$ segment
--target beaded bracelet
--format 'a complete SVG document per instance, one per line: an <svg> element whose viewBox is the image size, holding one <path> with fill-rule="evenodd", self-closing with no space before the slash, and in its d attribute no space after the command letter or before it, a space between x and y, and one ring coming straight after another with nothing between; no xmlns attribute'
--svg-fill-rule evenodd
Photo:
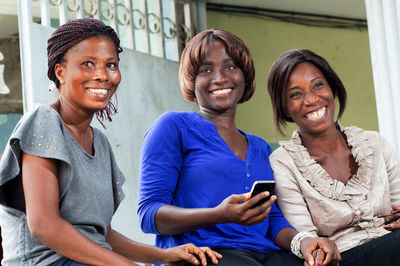
<svg viewBox="0 0 400 266"><path fill-rule="evenodd" d="M314 238L318 237L316 233L312 232L302 231L295 235L291 241L291 246L290 244L291 250L291 252L298 257L302 259L304 259L304 257L301 252L300 249L300 244L303 239L307 237Z"/></svg>

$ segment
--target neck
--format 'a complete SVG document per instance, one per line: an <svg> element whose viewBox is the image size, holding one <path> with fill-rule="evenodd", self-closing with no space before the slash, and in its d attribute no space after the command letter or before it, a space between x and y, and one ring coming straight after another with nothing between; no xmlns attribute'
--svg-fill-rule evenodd
<svg viewBox="0 0 400 266"><path fill-rule="evenodd" d="M72 104L64 100L60 97L56 102L51 105L59 114L65 126L71 131L75 134L82 135L86 134L90 124L94 115L94 112L89 112L85 110L74 107Z"/></svg>
<svg viewBox="0 0 400 266"><path fill-rule="evenodd" d="M199 114L205 119L213 123L217 128L218 129L236 129L235 121L236 109L231 109L225 112L219 113L213 112L209 112L211 111L201 108L200 109Z"/></svg>
<svg viewBox="0 0 400 266"><path fill-rule="evenodd" d="M347 146L346 141L340 130L336 128L336 124L334 122L331 127L327 130L322 133L316 134L311 134L304 132L300 131L300 135L302 142L303 146L305 146L311 155L316 154L321 152L326 153L330 153L340 148L344 145Z"/></svg>

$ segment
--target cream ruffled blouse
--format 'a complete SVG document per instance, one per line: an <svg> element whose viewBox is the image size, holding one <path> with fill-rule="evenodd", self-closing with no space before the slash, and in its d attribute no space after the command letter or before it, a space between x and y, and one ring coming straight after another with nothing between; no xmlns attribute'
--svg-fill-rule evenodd
<svg viewBox="0 0 400 266"><path fill-rule="evenodd" d="M377 132L367 131L353 126L344 128L339 125L339 129L346 135L348 145L355 160L359 167L356 174L351 177L346 184L330 177L323 167L314 160L303 145L298 131L294 132L291 140L279 142L281 146L271 154L270 159L277 185L276 190L279 205L288 221L299 231L312 231L321 236L325 236L334 240L340 252L342 252L390 232L383 229L384 219L376 217L380 215L389 214L392 206L400 205L400 171L396 155L389 144Z"/></svg>

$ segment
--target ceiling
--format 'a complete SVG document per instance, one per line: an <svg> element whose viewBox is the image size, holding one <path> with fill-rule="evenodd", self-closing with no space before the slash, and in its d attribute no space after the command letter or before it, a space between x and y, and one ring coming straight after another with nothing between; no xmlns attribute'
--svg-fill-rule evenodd
<svg viewBox="0 0 400 266"><path fill-rule="evenodd" d="M358 19L366 19L365 0L206 0L207 3L233 5L277 10L304 13L326 15Z"/></svg>
<svg viewBox="0 0 400 266"><path fill-rule="evenodd" d="M364 0L205 0L209 3L253 7L267 9L305 13L326 15L350 18L362 19L366 19ZM2 25L0 28L0 37L10 36L18 33L17 6L17 0L0 0L0 24Z"/></svg>
<svg viewBox="0 0 400 266"><path fill-rule="evenodd" d="M16 34L18 31L17 5L17 1L13 0L0 0L0 26L1 24L0 31L0 38L3 37L10 36Z"/></svg>

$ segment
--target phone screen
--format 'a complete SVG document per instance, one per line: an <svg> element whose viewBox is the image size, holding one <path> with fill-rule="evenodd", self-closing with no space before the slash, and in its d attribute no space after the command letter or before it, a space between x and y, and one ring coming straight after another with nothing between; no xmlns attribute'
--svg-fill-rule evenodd
<svg viewBox="0 0 400 266"><path fill-rule="evenodd" d="M253 185L251 193L251 197L253 197L258 194L265 191L267 191L271 194L269 196L259 201L256 206L257 206L265 202L270 199L270 197L274 194L275 186L275 181L273 180L269 180L267 181L255 181Z"/></svg>

